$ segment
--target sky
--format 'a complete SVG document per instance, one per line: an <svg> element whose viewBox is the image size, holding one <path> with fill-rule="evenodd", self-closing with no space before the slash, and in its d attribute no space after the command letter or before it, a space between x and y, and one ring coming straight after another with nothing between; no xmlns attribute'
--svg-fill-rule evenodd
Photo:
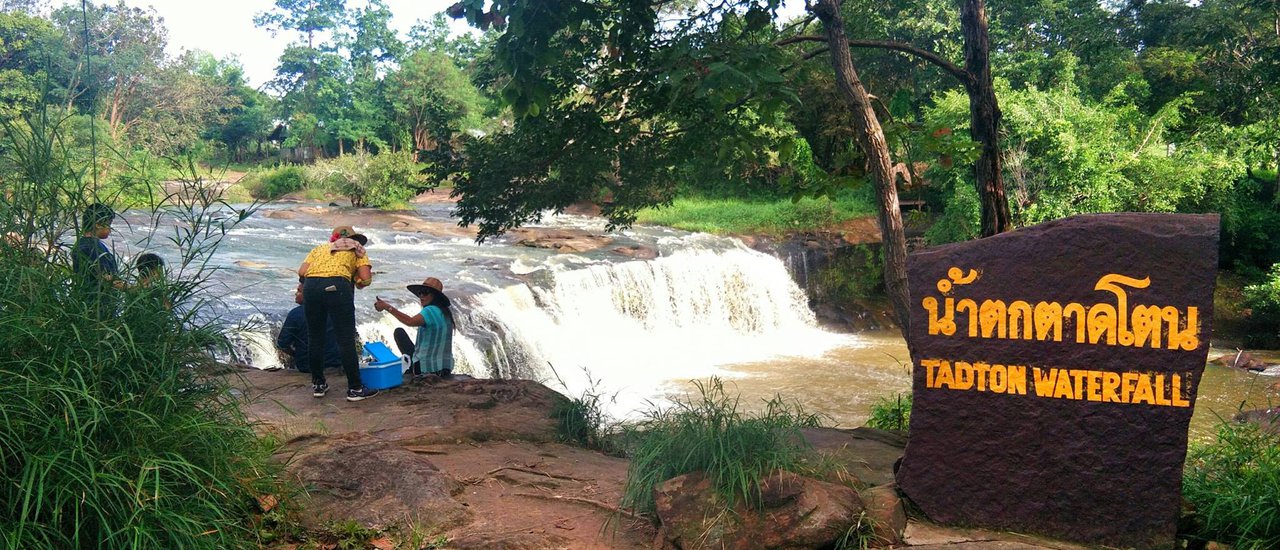
<svg viewBox="0 0 1280 550"><path fill-rule="evenodd" d="M152 7L162 17L169 32L167 54L175 57L185 50L203 49L218 57L237 56L251 86L260 87L273 77L278 58L288 44L297 39L297 33L283 31L273 38L267 30L256 27L253 22L255 16L274 7L274 0L125 0L126 5L143 8ZM420 19L429 19L452 4L457 0L384 0L393 13L392 26L406 39L409 29ZM454 32L468 32L465 20L453 21ZM359 0L348 0L348 8L360 7L365 4ZM55 0L53 4L80 4L74 0ZM96 0L100 5L105 0Z"/></svg>
<svg viewBox="0 0 1280 550"><path fill-rule="evenodd" d="M250 85L260 88L274 77L277 61L286 46L299 37L295 32L282 32L273 37L267 30L256 27L253 22L255 16L274 7L274 0L123 0L130 7L152 8L162 17L169 32L167 52L173 58L188 50L204 50L219 58L236 56L243 67ZM410 29L419 19L429 19L457 0L383 0L393 13L391 24L404 39ZM783 12L793 16L803 11L803 1L789 0L784 3ZM453 33L474 32L464 20L450 20ZM347 0L348 9L364 7L364 0ZM79 6L79 0L53 0L54 5L70 4ZM98 4L115 0L95 0Z"/></svg>

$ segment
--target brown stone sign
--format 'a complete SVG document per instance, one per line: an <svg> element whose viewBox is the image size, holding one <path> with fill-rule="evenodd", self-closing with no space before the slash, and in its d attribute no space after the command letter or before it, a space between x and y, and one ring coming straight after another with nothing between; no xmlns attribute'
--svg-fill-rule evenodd
<svg viewBox="0 0 1280 550"><path fill-rule="evenodd" d="M1107 214L1072 217L977 241L930 248L909 257L910 327L914 398L909 440L897 479L902 492L934 521L1045 534L1083 542L1142 548L1172 547L1180 505L1180 492L1188 426L1208 351L1219 225L1217 215Z"/></svg>

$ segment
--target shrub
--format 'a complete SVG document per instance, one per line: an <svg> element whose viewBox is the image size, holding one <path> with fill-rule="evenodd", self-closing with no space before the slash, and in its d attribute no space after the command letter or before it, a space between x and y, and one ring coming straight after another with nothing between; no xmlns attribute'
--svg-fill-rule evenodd
<svg viewBox="0 0 1280 550"><path fill-rule="evenodd" d="M800 428L819 425L818 417L804 412L799 405L788 404L778 397L768 401L764 412L756 415L745 414L739 410L739 398L727 396L721 380L714 378L705 383L695 382L699 395L647 413L635 428L631 450L631 460L622 505L635 511L650 512L655 506L653 489L664 481L691 472L703 471L729 507L744 499L749 505L758 505L760 481L768 474L779 469L798 472L806 471L816 461L816 456L800 434Z"/></svg>
<svg viewBox="0 0 1280 550"><path fill-rule="evenodd" d="M1273 348L1280 347L1280 263L1273 265L1262 282L1244 287L1244 305L1248 313L1247 331L1244 344L1249 347L1262 347Z"/></svg>
<svg viewBox="0 0 1280 550"><path fill-rule="evenodd" d="M411 152L396 152L384 151L374 155L362 152L318 161L306 169L307 178L315 184L329 191L346 195L354 207L392 207L403 203L428 187L421 173L421 168Z"/></svg>
<svg viewBox="0 0 1280 550"><path fill-rule="evenodd" d="M304 169L299 166L280 166L263 172L257 179L258 183L251 193L254 197L261 199L273 199L302 189L308 184Z"/></svg>
<svg viewBox="0 0 1280 550"><path fill-rule="evenodd" d="M908 393L898 393L886 398L880 398L872 406L871 415L866 424L870 428L893 431L906 431L909 427L912 404L912 395Z"/></svg>
<svg viewBox="0 0 1280 550"><path fill-rule="evenodd" d="M1184 495L1194 506L1203 523L1203 531L1197 535L1203 539L1224 542L1239 550L1256 550L1280 548L1280 436L1262 431L1254 424L1224 424L1220 428L1215 442L1191 447L1184 475Z"/></svg>
<svg viewBox="0 0 1280 550"><path fill-rule="evenodd" d="M953 178L951 185L951 195L944 208L943 213L936 222L927 229L925 235L927 241L933 245L967 241L976 238L980 235L981 213L981 202L973 186L959 178Z"/></svg>
<svg viewBox="0 0 1280 550"><path fill-rule="evenodd" d="M170 270L183 275L160 284L110 292L100 301L80 292L68 255L55 244L75 236L84 196L93 194L69 166L51 167L58 157L49 154L60 130L35 121L25 133L6 127L3 165L10 170L2 184L7 200L0 204L0 264L0 375L6 395L0 401L0 540L0 547L16 548L253 548L251 518L256 509L256 496L268 491L273 479L269 448L255 435L221 377L210 370L209 351L226 345L220 325L196 318L195 312L208 309L195 292L203 284L200 266L216 248L222 234L244 211L227 218L225 207L205 193L185 193L201 203L179 201L166 207L166 215L176 216L181 259Z"/></svg>

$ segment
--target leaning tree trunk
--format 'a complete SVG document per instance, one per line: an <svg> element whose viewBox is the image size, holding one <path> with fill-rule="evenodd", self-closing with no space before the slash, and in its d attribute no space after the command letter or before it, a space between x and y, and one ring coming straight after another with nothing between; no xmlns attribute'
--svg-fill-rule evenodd
<svg viewBox="0 0 1280 550"><path fill-rule="evenodd" d="M904 337L908 334L909 323L908 306L909 299L906 274L906 254L905 235L895 182L892 175L892 163L885 137L866 90L860 81L852 62L849 43L839 9L839 0L815 0L809 8L823 24L838 88L842 98L854 115L855 129L858 145L867 159L870 175L875 185L879 201L879 225L882 233L885 283Z"/></svg>
<svg viewBox="0 0 1280 550"><path fill-rule="evenodd" d="M978 195L981 201L981 236L986 237L1007 231L1010 227L1011 214L1005 192L998 141L1001 116L992 80L989 59L989 47L988 24L984 0L962 0L961 19L964 36L965 68L969 76L965 83L970 103L971 126L970 130L972 139L981 145L980 155L973 168Z"/></svg>

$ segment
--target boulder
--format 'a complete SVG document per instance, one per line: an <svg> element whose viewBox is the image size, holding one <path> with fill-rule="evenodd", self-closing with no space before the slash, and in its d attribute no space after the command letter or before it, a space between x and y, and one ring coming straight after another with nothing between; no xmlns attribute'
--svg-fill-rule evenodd
<svg viewBox="0 0 1280 550"><path fill-rule="evenodd" d="M895 484L887 484L869 488L859 492L859 497L865 507L866 518L871 524L872 538L869 544L873 547L891 547L903 545L903 536L907 523L907 517L904 505L897 491Z"/></svg>
<svg viewBox="0 0 1280 550"><path fill-rule="evenodd" d="M368 528L378 528L407 523L436 530L445 530L469 521L469 511L452 497L462 489L459 484L441 472L424 456L388 442L376 440L363 433L350 433L335 437L309 436L292 442L285 451L297 453L287 468L307 490L306 513L301 515L304 526L321 529L326 521L353 520Z"/></svg>
<svg viewBox="0 0 1280 550"><path fill-rule="evenodd" d="M1246 423L1252 423L1258 425L1261 430L1268 433L1280 435L1280 408L1270 408L1266 409L1258 409L1240 412L1234 418L1235 422Z"/></svg>
<svg viewBox="0 0 1280 550"><path fill-rule="evenodd" d="M1234 368L1238 368L1251 371L1262 371L1266 369L1268 365L1248 352L1240 351L1236 353L1225 354L1214 359L1212 362L1219 365Z"/></svg>
<svg viewBox="0 0 1280 550"><path fill-rule="evenodd" d="M668 542L684 550L720 548L735 549L805 549L831 546L856 525L863 512L863 506L856 492L849 487L799 476L789 472L779 471L768 476L761 486L761 510L750 509L739 502L731 512L726 512L722 498L715 492L705 474L698 472L687 474L668 480L655 489L656 508Z"/></svg>

